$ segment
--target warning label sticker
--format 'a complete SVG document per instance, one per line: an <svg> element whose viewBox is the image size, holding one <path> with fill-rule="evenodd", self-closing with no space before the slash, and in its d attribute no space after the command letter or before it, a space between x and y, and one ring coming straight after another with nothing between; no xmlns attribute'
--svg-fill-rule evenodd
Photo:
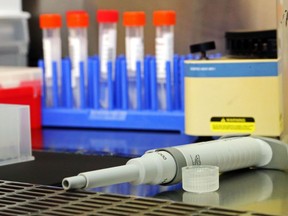
<svg viewBox="0 0 288 216"><path fill-rule="evenodd" d="M254 118L250 117L212 117L210 121L210 127L211 131L216 132L220 132L247 133L251 133L255 131L255 122Z"/></svg>

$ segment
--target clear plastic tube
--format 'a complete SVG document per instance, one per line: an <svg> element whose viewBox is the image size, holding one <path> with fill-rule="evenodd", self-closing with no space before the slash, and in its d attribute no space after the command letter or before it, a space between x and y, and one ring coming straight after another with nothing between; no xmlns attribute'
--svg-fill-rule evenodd
<svg viewBox="0 0 288 216"><path fill-rule="evenodd" d="M117 29L118 15L118 11L114 10L97 10L97 20L99 24L99 47L100 69L100 104L102 108L107 108L108 106L108 63L111 62L112 64L112 80L115 76L114 69L115 71L115 64L117 44Z"/></svg>
<svg viewBox="0 0 288 216"><path fill-rule="evenodd" d="M157 81L158 103L158 108L161 110L166 110L166 63L170 61L170 67L173 68L174 43L174 26L176 22L176 13L173 11L155 11L153 15L153 22L155 26L156 30L155 45L155 50L157 69Z"/></svg>
<svg viewBox="0 0 288 216"><path fill-rule="evenodd" d="M127 63L128 79L129 104L129 108L136 109L137 103L136 74L137 66L137 62L140 62L141 66L141 76L143 79L143 73L144 51L144 34L145 16L145 12L124 12L123 23L126 32L125 39L125 43ZM142 99L143 101L143 95L141 94Z"/></svg>
<svg viewBox="0 0 288 216"><path fill-rule="evenodd" d="M45 84L46 88L45 97L46 95L45 101L45 105L48 107L54 106L57 104L53 104L53 94L52 90L53 84L52 77L53 79L53 67L52 65L54 61L57 65L57 75L58 95L54 96L59 98L56 99L60 100L61 91L61 44L60 29L62 24L61 21L61 16L58 14L42 14L40 17L40 26L42 30L42 39L43 51L45 70Z"/></svg>
<svg viewBox="0 0 288 216"><path fill-rule="evenodd" d="M83 11L71 11L67 13L68 38L69 48L69 56L71 60L72 71L71 72L71 84L73 91L74 106L78 108L81 106L80 89L80 63L83 62L84 64L84 83L87 87L87 68L88 46L87 34L88 20L88 14Z"/></svg>

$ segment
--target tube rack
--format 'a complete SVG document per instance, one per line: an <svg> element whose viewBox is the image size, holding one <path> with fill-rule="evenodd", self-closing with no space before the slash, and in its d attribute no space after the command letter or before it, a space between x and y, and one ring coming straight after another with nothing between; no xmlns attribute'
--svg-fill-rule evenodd
<svg viewBox="0 0 288 216"><path fill-rule="evenodd" d="M112 78L112 62L107 62L108 72L107 78L108 92L108 107L104 109L100 105L99 99L100 95L99 79L100 75L100 61L98 56L92 56L87 59L87 69L88 83L85 87L84 80L84 63L80 61L80 76L79 80L80 90L80 108L73 107L73 100L71 82L71 64L68 58L62 59L61 66L61 87L59 88L57 84L57 66L56 62L51 63L53 67L52 84L52 94L53 106L47 107L45 103L46 94L45 87L45 66L43 60L38 61L38 66L42 68L43 74L43 81L42 126L65 127L92 128L128 129L147 130L160 130L179 131L184 133L184 61L186 57L175 55L172 70L170 61L166 63L166 110L158 110L157 91L156 59L152 56L146 56L142 68L140 62L137 62L136 81L137 103L136 109L129 109L129 105L126 60L124 56L118 56L115 62L115 79ZM144 95L141 100L142 89L144 89ZM141 81L141 74L144 74L143 81ZM60 90L62 95L57 94ZM143 73L140 72L143 68Z"/></svg>

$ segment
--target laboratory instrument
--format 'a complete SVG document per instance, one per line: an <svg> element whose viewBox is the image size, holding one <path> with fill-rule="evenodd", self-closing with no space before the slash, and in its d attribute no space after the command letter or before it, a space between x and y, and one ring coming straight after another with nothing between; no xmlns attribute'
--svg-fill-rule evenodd
<svg viewBox="0 0 288 216"><path fill-rule="evenodd" d="M275 139L260 137L244 136L226 137L221 139L191 144L183 145L167 148L148 151L141 157L129 160L125 165L99 170L81 173L76 176L64 178L62 182L63 189L88 188L97 187L126 182L130 182L134 184L173 184L181 181L182 173L182 168L186 166L201 165L210 165L219 167L219 172L224 172L244 168L252 167L277 169L284 170L288 168L288 157L287 144Z"/></svg>
<svg viewBox="0 0 288 216"><path fill-rule="evenodd" d="M126 56L127 60L128 82L129 104L129 108L136 109L137 107L137 94L136 89L137 63L140 64L141 76L140 81L141 79L140 85L141 87L143 75L144 53L144 26L146 21L145 18L145 13L141 11L131 11L123 13L123 24L125 27L126 34L125 39ZM138 107L139 109L142 107ZM142 94L141 97L142 99Z"/></svg>
<svg viewBox="0 0 288 216"><path fill-rule="evenodd" d="M247 133L259 136L276 137L281 136L284 128L284 115L283 102L284 96L281 90L283 82L282 70L277 59L223 59L216 60L191 60L185 61L185 100L185 134L204 136L219 136L229 133Z"/></svg>
<svg viewBox="0 0 288 216"><path fill-rule="evenodd" d="M110 64L112 75L111 79L114 80L115 76L113 71L115 70L114 66L116 58L117 38L117 34L118 10L98 10L96 15L96 19L99 24L99 41L98 48L99 46L100 69L100 105L104 108L108 108L108 97L109 93L108 86L108 78L109 64Z"/></svg>
<svg viewBox="0 0 288 216"><path fill-rule="evenodd" d="M170 68L173 68L174 44L174 27L176 23L176 11L155 11L153 14L153 23L156 29L155 46L155 50L157 69L157 80L158 102L158 107L161 111L166 109L166 79L167 61L170 65Z"/></svg>
<svg viewBox="0 0 288 216"><path fill-rule="evenodd" d="M88 47L87 32L87 28L89 24L89 17L87 12L83 11L68 11L66 15L67 15L68 38L69 48L69 54L71 62L72 68L71 83L73 91L74 106L78 108L80 107L85 108L85 98L81 98L80 95L85 95L84 91L84 87L83 89L82 86L87 86L87 67ZM84 77L83 80L80 80L80 77ZM80 73L84 73L81 76Z"/></svg>
<svg viewBox="0 0 288 216"><path fill-rule="evenodd" d="M59 14L41 14L40 17L40 27L42 30L43 35L42 39L44 59L45 70L44 75L45 73L45 93L46 97L45 98L45 102L47 107L57 106L60 99L61 91L60 93L61 85L61 41L60 32L62 24L61 17ZM56 76L55 81L56 79L57 91L53 91L53 76ZM56 70L54 75L53 64L56 64Z"/></svg>

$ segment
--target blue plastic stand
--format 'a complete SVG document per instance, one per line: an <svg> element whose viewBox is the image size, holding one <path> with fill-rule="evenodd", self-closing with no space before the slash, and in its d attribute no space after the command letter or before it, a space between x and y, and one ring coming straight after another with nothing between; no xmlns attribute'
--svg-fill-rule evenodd
<svg viewBox="0 0 288 216"><path fill-rule="evenodd" d="M45 80L43 88L43 99L42 122L42 126L89 128L131 129L144 130L179 131L184 133L184 63L185 57L181 56L175 55L173 65L169 62L166 63L166 110L158 110L157 78L156 61L155 57L150 56L146 56L142 67L141 63L137 62L135 84L137 98L135 110L129 107L128 77L125 57L120 56L116 59L115 66L110 62L107 63L107 67L108 107L101 107L100 98L101 92L100 61L97 56L90 57L87 61L87 73L84 62L80 62L79 92L80 96L80 107L75 108L73 98L73 90L71 84L71 65L70 60L66 58L61 61L61 86L57 87L57 65L53 61L53 86L52 90L53 104L50 108L45 105ZM40 59L39 64L43 71L43 77L45 77L45 65Z"/></svg>

